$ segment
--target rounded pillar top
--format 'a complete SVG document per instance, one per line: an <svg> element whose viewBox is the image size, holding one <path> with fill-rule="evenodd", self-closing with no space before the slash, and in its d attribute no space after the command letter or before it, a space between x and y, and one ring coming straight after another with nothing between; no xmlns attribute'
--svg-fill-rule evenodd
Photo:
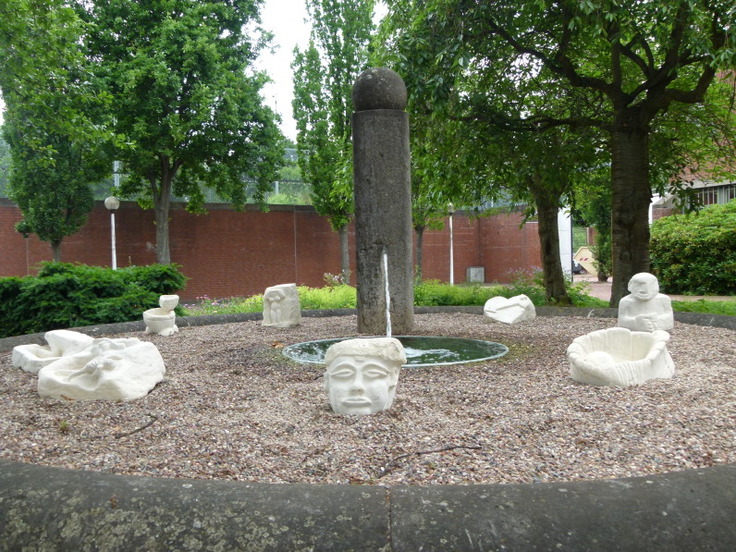
<svg viewBox="0 0 736 552"><path fill-rule="evenodd" d="M353 107L355 111L361 111L382 109L405 110L407 103L407 90L402 78L393 70L386 68L369 68L360 74L353 85L352 94Z"/></svg>

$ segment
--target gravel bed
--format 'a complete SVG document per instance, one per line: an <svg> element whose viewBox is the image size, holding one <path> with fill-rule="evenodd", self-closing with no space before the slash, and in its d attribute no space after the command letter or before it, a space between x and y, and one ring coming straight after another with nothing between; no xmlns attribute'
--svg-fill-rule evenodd
<svg viewBox="0 0 736 552"><path fill-rule="evenodd" d="M511 349L504 358L475 364L403 369L392 409L365 418L335 415L329 407L319 366L295 364L281 355L282 346L306 340L356 335L356 316L304 318L299 328L275 329L251 322L185 328L171 337L124 334L155 342L166 362L166 378L146 398L130 402L60 401L38 397L35 376L12 367L10 353L0 354L0 459L119 474L278 483L431 484L511 483L584 480L660 473L736 462L736 331L677 323L668 347L675 363L676 377L626 389L593 387L573 382L564 351L575 337L616 324L612 318L545 317L513 326L491 322L476 314L417 314L414 335L449 335L502 342Z"/></svg>

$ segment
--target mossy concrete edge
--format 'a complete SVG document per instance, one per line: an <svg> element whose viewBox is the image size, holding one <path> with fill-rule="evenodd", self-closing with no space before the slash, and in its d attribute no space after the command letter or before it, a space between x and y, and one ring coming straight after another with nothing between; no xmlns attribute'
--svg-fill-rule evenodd
<svg viewBox="0 0 736 552"><path fill-rule="evenodd" d="M289 550L402 550L633 550L664 551L732 550L736 539L736 464L641 477L577 482L509 485L395 486L274 484L142 477L62 469L0 460L0 550L149 551L240 550L276 551ZM540 316L569 316L616 317L616 309L577 309L542 307L536 310ZM687 323L736 329L736 317L676 313L676 319ZM180 325L215 324L257 319L260 315L226 315L177 320ZM93 336L144 330L142 321L80 329ZM43 333L0 340L0 352L21 343L42 342ZM432 307L417 312L483 312L480 307ZM313 311L315 316L333 316L355 312L353 310Z"/></svg>

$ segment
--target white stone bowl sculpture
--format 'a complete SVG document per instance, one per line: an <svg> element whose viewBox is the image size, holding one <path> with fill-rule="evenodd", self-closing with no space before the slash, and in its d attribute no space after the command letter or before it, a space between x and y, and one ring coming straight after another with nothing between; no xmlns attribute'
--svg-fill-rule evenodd
<svg viewBox="0 0 736 552"><path fill-rule="evenodd" d="M164 336L169 336L179 331L175 323L175 314L174 310L178 304L179 300L179 295L161 295L159 301L160 308L155 308L144 311L143 318L146 325L145 334L156 334Z"/></svg>
<svg viewBox="0 0 736 552"><path fill-rule="evenodd" d="M37 374L43 367L56 361L64 355L72 355L84 350L92 345L94 338L81 333L68 330L54 330L47 332L44 337L49 346L34 344L15 346L12 352L12 361L13 365L33 374Z"/></svg>
<svg viewBox="0 0 736 552"><path fill-rule="evenodd" d="M632 331L626 328L616 327L595 331L575 339L566 351L570 366L570 375L576 381L587 384L601 386L615 386L622 387L638 385L655 378L671 378L674 373L674 363L666 347L670 337L666 331L642 332Z"/></svg>

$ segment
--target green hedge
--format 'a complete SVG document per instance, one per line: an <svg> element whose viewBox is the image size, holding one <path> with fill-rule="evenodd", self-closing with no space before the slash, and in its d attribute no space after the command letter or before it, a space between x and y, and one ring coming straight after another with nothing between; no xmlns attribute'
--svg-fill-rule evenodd
<svg viewBox="0 0 736 552"><path fill-rule="evenodd" d="M652 271L658 277L662 292L670 294L708 295L736 295L736 199L725 205L712 205L690 215L675 215L661 218L654 222L651 229L650 251Z"/></svg>
<svg viewBox="0 0 736 552"><path fill-rule="evenodd" d="M119 270L85 265L64 263L44 263L36 277L13 278L0 278L0 337L48 331L54 329L128 321L141 319L143 310L158 306L159 295L175 293L184 287L186 278L176 265L157 265L127 267Z"/></svg>

